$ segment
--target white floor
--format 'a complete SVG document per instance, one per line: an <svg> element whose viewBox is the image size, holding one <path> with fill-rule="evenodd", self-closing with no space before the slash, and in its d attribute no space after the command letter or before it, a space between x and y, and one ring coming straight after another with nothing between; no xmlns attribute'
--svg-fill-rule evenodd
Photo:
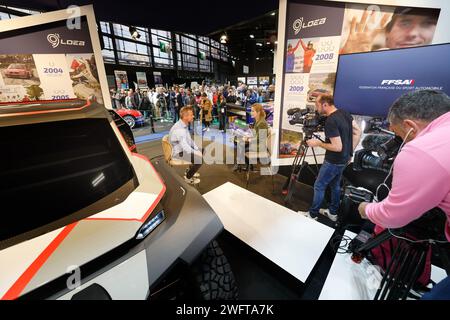
<svg viewBox="0 0 450 320"><path fill-rule="evenodd" d="M228 182L205 194L204 198L219 216L226 230L267 258L301 281L305 282L335 230L333 229L253 193Z"/></svg>
<svg viewBox="0 0 450 320"><path fill-rule="evenodd" d="M320 300L373 300L382 278L378 268L372 265L365 259L361 264L357 264L352 261L350 253L341 254L337 253L334 260L325 283L321 291ZM446 272L442 269L432 265L432 270L431 279L437 283L446 277ZM352 232L346 230L345 235L353 239L357 235ZM340 245L344 246L346 241L342 240Z"/></svg>

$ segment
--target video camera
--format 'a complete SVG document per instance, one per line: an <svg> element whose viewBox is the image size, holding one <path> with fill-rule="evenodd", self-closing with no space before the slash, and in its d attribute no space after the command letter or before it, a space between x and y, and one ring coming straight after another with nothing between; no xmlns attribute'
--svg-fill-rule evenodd
<svg viewBox="0 0 450 320"><path fill-rule="evenodd" d="M386 119L380 118L372 118L367 122L365 127L364 129L364 133L377 133L385 131L386 128L387 130L388 124L388 123Z"/></svg>
<svg viewBox="0 0 450 320"><path fill-rule="evenodd" d="M289 123L292 125L299 125L303 126L303 130L305 134L305 138L308 139L312 138L313 133L317 132L322 131L325 123L326 117L322 116L318 113L312 110L296 108L293 108L286 111L289 118Z"/></svg>
<svg viewBox="0 0 450 320"><path fill-rule="evenodd" d="M355 152L353 166L354 171L361 171L364 169L372 169L385 172L389 172L393 163L394 158L398 153L403 140L398 136L393 134L386 135L370 135L366 136L362 143L364 149ZM374 155L373 152L377 152L378 156Z"/></svg>

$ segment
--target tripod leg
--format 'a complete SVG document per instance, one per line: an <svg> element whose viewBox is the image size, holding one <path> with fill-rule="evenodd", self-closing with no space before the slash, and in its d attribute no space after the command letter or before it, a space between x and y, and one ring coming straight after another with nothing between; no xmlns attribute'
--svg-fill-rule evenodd
<svg viewBox="0 0 450 320"><path fill-rule="evenodd" d="M391 280L389 285L386 291L387 295L386 300L393 299L396 293L396 289L399 285L400 281L400 279L402 276L404 266L409 257L411 253L409 248L403 246L403 247L402 255L400 255L398 260L397 258L394 263L395 263L395 268L392 274Z"/></svg>
<svg viewBox="0 0 450 320"><path fill-rule="evenodd" d="M406 283L406 288L404 293L401 298L402 300L406 299L412 287L416 282L419 275L419 271L424 267L423 263L427 253L428 249L428 247L424 249L419 249L419 251L416 251L416 259L411 262L410 267L410 272L406 278L410 280Z"/></svg>
<svg viewBox="0 0 450 320"><path fill-rule="evenodd" d="M318 163L316 155L314 148L310 148L312 149L313 157L314 155L315 164L317 172L319 172Z"/></svg>
<svg viewBox="0 0 450 320"><path fill-rule="evenodd" d="M391 286L396 273L398 268L397 261L399 260L403 260L404 253L404 249L400 244L394 253L391 257L391 260L386 269L378 291L374 298L376 301L379 297L382 301L388 293Z"/></svg>
<svg viewBox="0 0 450 320"><path fill-rule="evenodd" d="M397 300L404 296L406 296L409 291L405 291L408 286L414 266L417 266L417 262L419 254L415 248L410 247L408 250L408 253L403 264L399 267L401 268L396 280L397 282L393 289L391 291L388 298L390 300Z"/></svg>

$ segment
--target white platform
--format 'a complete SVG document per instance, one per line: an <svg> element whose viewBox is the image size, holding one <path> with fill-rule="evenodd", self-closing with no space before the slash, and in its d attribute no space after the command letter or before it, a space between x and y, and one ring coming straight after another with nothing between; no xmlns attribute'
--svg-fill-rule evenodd
<svg viewBox="0 0 450 320"><path fill-rule="evenodd" d="M372 266L365 258L361 264L354 263L351 259L351 254L339 254L337 253L334 260L320 295L319 300L373 300L382 278L376 267ZM432 265L432 270L431 279L437 283L447 276L444 270ZM357 235L352 232L346 230L345 235L353 239ZM345 245L345 240L342 240L341 245Z"/></svg>
<svg viewBox="0 0 450 320"><path fill-rule="evenodd" d="M218 215L226 230L286 271L304 283L334 232L333 229L311 219L305 217L291 210L264 198L234 184L228 182L203 195L206 200Z"/></svg>

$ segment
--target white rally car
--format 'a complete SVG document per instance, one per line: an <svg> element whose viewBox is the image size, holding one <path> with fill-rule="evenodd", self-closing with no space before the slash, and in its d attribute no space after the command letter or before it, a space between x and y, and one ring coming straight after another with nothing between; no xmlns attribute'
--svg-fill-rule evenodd
<svg viewBox="0 0 450 320"><path fill-rule="evenodd" d="M160 158L151 161L137 153L130 128L118 114L91 100L75 100L59 102L12 104L0 106L0 145L2 152L0 159L0 201L2 208L0 231L0 299L169 299L195 294L200 299L235 299L237 295L235 281L228 262L214 239L223 230L223 226L215 213L196 190L187 184Z"/></svg>

